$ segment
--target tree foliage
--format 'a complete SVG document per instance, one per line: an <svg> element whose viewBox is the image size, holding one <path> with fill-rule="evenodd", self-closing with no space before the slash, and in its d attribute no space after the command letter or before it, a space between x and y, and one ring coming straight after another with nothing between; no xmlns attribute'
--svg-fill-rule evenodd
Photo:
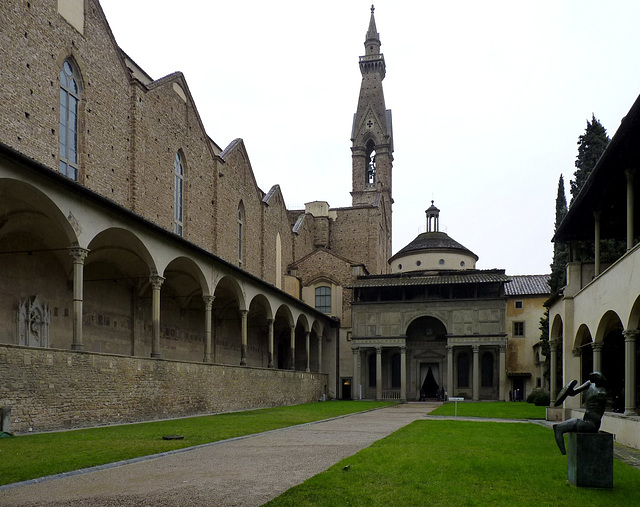
<svg viewBox="0 0 640 507"><path fill-rule="evenodd" d="M551 266L551 274L549 282L550 290L552 294L565 285L566 281L566 265L568 261L568 246L562 242L554 241L554 254ZM558 186L556 202L555 225L555 233L567 213L567 203L565 193L563 176L560 175Z"/></svg>
<svg viewBox="0 0 640 507"><path fill-rule="evenodd" d="M574 174L575 179L570 181L571 203L574 201L600 157L606 148L610 140L604 127L592 112L592 120L587 122L587 126L584 133L579 136L578 145L578 155L575 162L576 170Z"/></svg>

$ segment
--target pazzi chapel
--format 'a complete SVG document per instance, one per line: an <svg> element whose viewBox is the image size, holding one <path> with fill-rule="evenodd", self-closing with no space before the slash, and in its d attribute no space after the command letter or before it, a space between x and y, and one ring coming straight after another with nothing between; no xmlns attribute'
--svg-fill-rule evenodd
<svg viewBox="0 0 640 507"><path fill-rule="evenodd" d="M236 139L224 148L207 135L184 76L178 72L154 80L117 45L98 0L12 0L1 4L0 62L0 403L15 433L172 417L337 398L370 398L406 401L454 395L476 400L509 400L509 393L544 387L537 324L549 292L546 275L510 277L502 270L477 270L478 256L439 229L440 209L426 202L426 231L395 254L392 249L392 182L394 145L391 110L386 107L383 89L386 67L372 7L359 62L362 80L351 132L352 206L335 209L322 200L307 203L303 209L287 209L280 187L258 188L244 140ZM345 138L345 170L349 162Z"/></svg>

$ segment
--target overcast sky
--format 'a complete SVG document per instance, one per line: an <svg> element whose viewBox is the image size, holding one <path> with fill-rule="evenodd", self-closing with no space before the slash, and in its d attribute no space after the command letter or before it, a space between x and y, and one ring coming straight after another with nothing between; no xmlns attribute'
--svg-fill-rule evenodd
<svg viewBox="0 0 640 507"><path fill-rule="evenodd" d="M549 272L558 177L563 173L569 201L569 181L573 176L578 139L593 111L612 137L640 91L640 2L633 0L439 1L377 0L375 14L388 72L383 83L387 108L393 111L394 144L393 191L393 252L398 251L425 230L425 211L432 199L441 211L440 228L479 256L478 269L505 268L508 274L539 274ZM351 205L351 128L361 80L358 64L370 18L369 0L301 0L242 1L188 0L104 0L100 1L119 46L155 80L175 71L183 71L208 134L223 149L235 138L243 137L258 184L263 192L280 183L288 209L301 209L306 201L325 200L333 207Z"/></svg>

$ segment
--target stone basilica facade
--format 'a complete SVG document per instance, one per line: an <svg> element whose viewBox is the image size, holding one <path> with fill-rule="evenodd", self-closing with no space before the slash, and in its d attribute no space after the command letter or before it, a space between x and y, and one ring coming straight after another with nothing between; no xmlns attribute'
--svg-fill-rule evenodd
<svg viewBox="0 0 640 507"><path fill-rule="evenodd" d="M334 398L419 399L422 390L429 397L441 391L474 399L507 399L511 371L517 373L518 385L529 388L542 376L533 364L534 346L528 341L508 354L509 322L505 286L510 280L502 270L476 270L476 255L438 230L439 210L433 206L427 211L428 231L392 257L392 202L393 136L391 111L386 108L382 84L387 69L372 8L359 67L363 76L351 133L352 207L333 208L323 200L307 203L304 210L288 210L278 184L265 191L257 186L247 149L240 138L223 148L207 135L185 79L179 72L154 80L117 45L98 0L3 2L0 62L0 306L0 407L13 432L35 431L171 417ZM510 356L519 357L518 367L510 367Z"/></svg>

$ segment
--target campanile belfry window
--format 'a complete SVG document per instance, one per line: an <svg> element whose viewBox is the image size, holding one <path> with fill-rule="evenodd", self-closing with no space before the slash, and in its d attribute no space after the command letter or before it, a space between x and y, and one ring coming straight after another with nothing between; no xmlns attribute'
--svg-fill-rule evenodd
<svg viewBox="0 0 640 507"><path fill-rule="evenodd" d="M81 96L80 81L79 74L73 61L69 58L64 61L60 73L60 101L59 106L60 110L59 131L59 154L60 158L59 167L60 172L66 176L74 180L78 180L78 107Z"/></svg>

